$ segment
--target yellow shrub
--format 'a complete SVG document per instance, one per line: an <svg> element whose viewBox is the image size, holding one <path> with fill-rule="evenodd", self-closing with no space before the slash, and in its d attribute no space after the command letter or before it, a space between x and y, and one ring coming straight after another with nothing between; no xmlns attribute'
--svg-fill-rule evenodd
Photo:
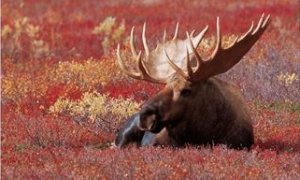
<svg viewBox="0 0 300 180"><path fill-rule="evenodd" d="M280 72L280 73L277 77L280 82L286 86L288 86L298 81L299 81L299 76L295 73L284 73Z"/></svg>
<svg viewBox="0 0 300 180"><path fill-rule="evenodd" d="M9 25L4 25L1 32L1 37L5 38L12 34L13 30L12 29Z"/></svg>
<svg viewBox="0 0 300 180"><path fill-rule="evenodd" d="M57 98L57 100L54 105L53 105L49 108L50 112L60 113L64 113L69 114L74 108L76 104L77 103L75 103L68 99L59 98L58 100Z"/></svg>
<svg viewBox="0 0 300 180"><path fill-rule="evenodd" d="M23 97L28 93L33 94L36 96L43 96L49 87L53 85L51 82L52 78L51 74L52 70L48 65L41 63L22 62L18 63L14 63L9 59L3 59L2 64L5 72L2 78L2 97L16 101Z"/></svg>
<svg viewBox="0 0 300 180"><path fill-rule="evenodd" d="M117 118L123 118L133 114L133 113L137 111L139 107L138 103L130 99L122 99L124 98L114 99L110 98L106 95L102 95L96 92L90 93L86 92L80 100L73 101L68 99L58 99L49 109L51 113L59 114L64 113L73 116L78 116L87 117L93 122L102 120L111 115L115 116Z"/></svg>
<svg viewBox="0 0 300 180"><path fill-rule="evenodd" d="M6 98L15 100L20 98L26 94L27 93L31 91L30 87L32 87L32 84L29 78L25 76L14 76L13 74L9 74L2 78L2 95Z"/></svg>
<svg viewBox="0 0 300 180"><path fill-rule="evenodd" d="M104 22L99 23L99 25L94 28L93 32L94 34L98 34L105 33L105 35L109 35L112 31L112 30L115 25L116 18L114 17L108 16L110 17L106 17L103 21Z"/></svg>
<svg viewBox="0 0 300 180"><path fill-rule="evenodd" d="M16 18L13 25L4 25L2 29L1 30L1 36L4 42L2 49L4 53L3 52L3 57L14 57L13 60L18 60L18 53L26 52L30 57L32 59L36 59L42 58L48 56L50 52L49 50L49 46L47 42L41 39L40 34L40 28L38 25L34 25L30 23L30 19L27 17L19 17L21 18ZM28 38L30 44L26 45L27 46L22 45L22 39L24 38Z"/></svg>
<svg viewBox="0 0 300 180"><path fill-rule="evenodd" d="M105 59L100 61L96 61L95 59L91 58L83 63L73 62L60 62L55 70L53 77L55 82L58 83L71 84L75 84L79 87L84 91L89 91L93 90L98 87L101 87L106 85L113 80L119 77L119 72L113 61L109 59Z"/></svg>
<svg viewBox="0 0 300 180"><path fill-rule="evenodd" d="M125 32L125 21L123 20L120 24L114 31L112 35L112 39L117 42L120 41Z"/></svg>
<svg viewBox="0 0 300 180"><path fill-rule="evenodd" d="M105 59L97 60L90 58L83 63L75 62L61 62L54 65L48 65L44 63L36 63L32 64L30 61L26 62L14 63L9 59L3 59L4 74L2 78L2 96L9 99L16 100L28 93L40 96L44 96L48 89L57 85L63 84L69 87L77 87L79 92L91 92L95 90L98 90L105 86L112 81L118 81L123 79L125 75L119 71L112 59Z"/></svg>
<svg viewBox="0 0 300 180"><path fill-rule="evenodd" d="M112 113L116 115L121 117L125 117L133 114L138 110L140 105L136 102L131 99L128 99L120 98L118 99L113 99L111 102L111 108L110 108Z"/></svg>
<svg viewBox="0 0 300 180"><path fill-rule="evenodd" d="M105 56L109 55L111 52L112 47L114 47L116 43L122 42L121 41L121 40L125 32L125 22L123 19L121 23L117 24L116 22L116 18L114 17L108 16L110 17L107 17L101 22L93 29L92 33L98 35L102 35L103 37L103 39L101 43L102 45L103 51Z"/></svg>

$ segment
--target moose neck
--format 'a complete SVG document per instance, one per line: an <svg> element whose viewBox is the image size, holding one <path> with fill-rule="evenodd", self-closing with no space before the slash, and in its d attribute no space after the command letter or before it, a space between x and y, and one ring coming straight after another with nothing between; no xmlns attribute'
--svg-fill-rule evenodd
<svg viewBox="0 0 300 180"><path fill-rule="evenodd" d="M185 111L179 116L175 116L179 119L172 119L169 125L166 126L168 130L171 137L175 139L178 143L182 142L195 144L204 143L210 143L212 140L217 143L223 137L228 135L222 132L230 132L234 129L236 124L235 122L241 114L246 114L249 112L242 112L236 111L236 106L243 104L241 99L239 95L232 86L227 83L216 78L210 78L206 80L201 82L196 85L197 93L192 97L187 105Z"/></svg>

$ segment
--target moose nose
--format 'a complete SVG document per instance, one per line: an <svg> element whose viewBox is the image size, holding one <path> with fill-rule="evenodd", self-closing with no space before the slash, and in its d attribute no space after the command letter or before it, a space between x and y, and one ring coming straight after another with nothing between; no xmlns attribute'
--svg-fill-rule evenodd
<svg viewBox="0 0 300 180"><path fill-rule="evenodd" d="M147 115L145 116L150 115L156 114L158 110L156 109L158 108L152 105L148 105L148 106L143 107L140 113L142 115Z"/></svg>
<svg viewBox="0 0 300 180"><path fill-rule="evenodd" d="M153 104L149 105L143 108L142 109L140 112L140 125L141 129L148 131L150 131L154 133L158 133L164 126L162 121L161 120L161 116L159 112L158 106L156 106Z"/></svg>

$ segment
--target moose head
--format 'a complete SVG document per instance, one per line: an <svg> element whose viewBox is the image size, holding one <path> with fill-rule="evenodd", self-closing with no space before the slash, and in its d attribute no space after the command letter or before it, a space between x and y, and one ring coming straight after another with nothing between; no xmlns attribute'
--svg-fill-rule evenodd
<svg viewBox="0 0 300 180"><path fill-rule="evenodd" d="M117 63L122 71L132 78L155 83L165 84L165 88L152 98L146 102L139 113L140 117L139 128L144 131L150 131L156 133L160 132L164 127L168 130L169 135L178 145L182 145L186 143L199 144L203 144L222 143L234 148L249 147L253 144L253 130L250 117L246 106L237 88L229 84L212 76L214 76L225 72L239 62L242 58L251 48L264 32L270 22L270 14L266 18L263 14L255 28L253 21L248 31L241 36L237 37L227 48L222 47L222 40L219 19L217 17L216 30L216 45L212 54L209 58L205 59L196 51L208 29L207 25L198 35L194 36L194 30L190 33L186 32L186 39L177 39L178 23L177 23L174 37L167 42L164 34L163 41L158 43L156 49L150 50L147 44L146 35L146 24L144 24L142 32L142 39L144 50L143 56L141 51L137 52L134 45L134 26L131 30L130 39L130 45L132 57L136 63L137 67L130 70L125 66L120 50L120 44L117 48Z"/></svg>

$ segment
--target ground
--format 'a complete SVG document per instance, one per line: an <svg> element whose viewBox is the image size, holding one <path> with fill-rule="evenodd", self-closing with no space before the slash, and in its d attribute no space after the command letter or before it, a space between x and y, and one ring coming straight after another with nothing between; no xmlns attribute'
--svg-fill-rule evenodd
<svg viewBox="0 0 300 180"><path fill-rule="evenodd" d="M300 42L299 27L300 17L298 0L245 0L241 1L225 0L221 2L216 0L206 1L183 0L185 1L157 0L129 1L125 0L107 1L86 1L74 0L70 1L44 0L13 1L3 0L1 4L1 126L1 178L6 179L163 179L288 179L300 179ZM168 32L167 39L172 37L176 23L180 22L179 38L185 38L185 31L195 29L197 33L208 24L209 31L198 50L202 54L209 54L215 42L215 18L219 16L225 46L236 36L240 35L248 29L252 20L257 22L262 13L271 14L272 22L262 37L236 67L217 77L235 84L240 89L247 102L253 120L255 135L255 143L250 150L234 150L218 145L212 148L188 145L184 148L157 147L116 149L110 147L119 127L128 117L139 109L140 105L160 90L163 86L133 80L123 74L115 64L115 50L118 43L122 44L122 49L129 52L128 41L131 27L136 26L136 46L141 49L141 31L143 23L147 21L147 37L151 48L155 47L157 41L162 38L164 29ZM133 61L127 63L134 66Z"/></svg>

